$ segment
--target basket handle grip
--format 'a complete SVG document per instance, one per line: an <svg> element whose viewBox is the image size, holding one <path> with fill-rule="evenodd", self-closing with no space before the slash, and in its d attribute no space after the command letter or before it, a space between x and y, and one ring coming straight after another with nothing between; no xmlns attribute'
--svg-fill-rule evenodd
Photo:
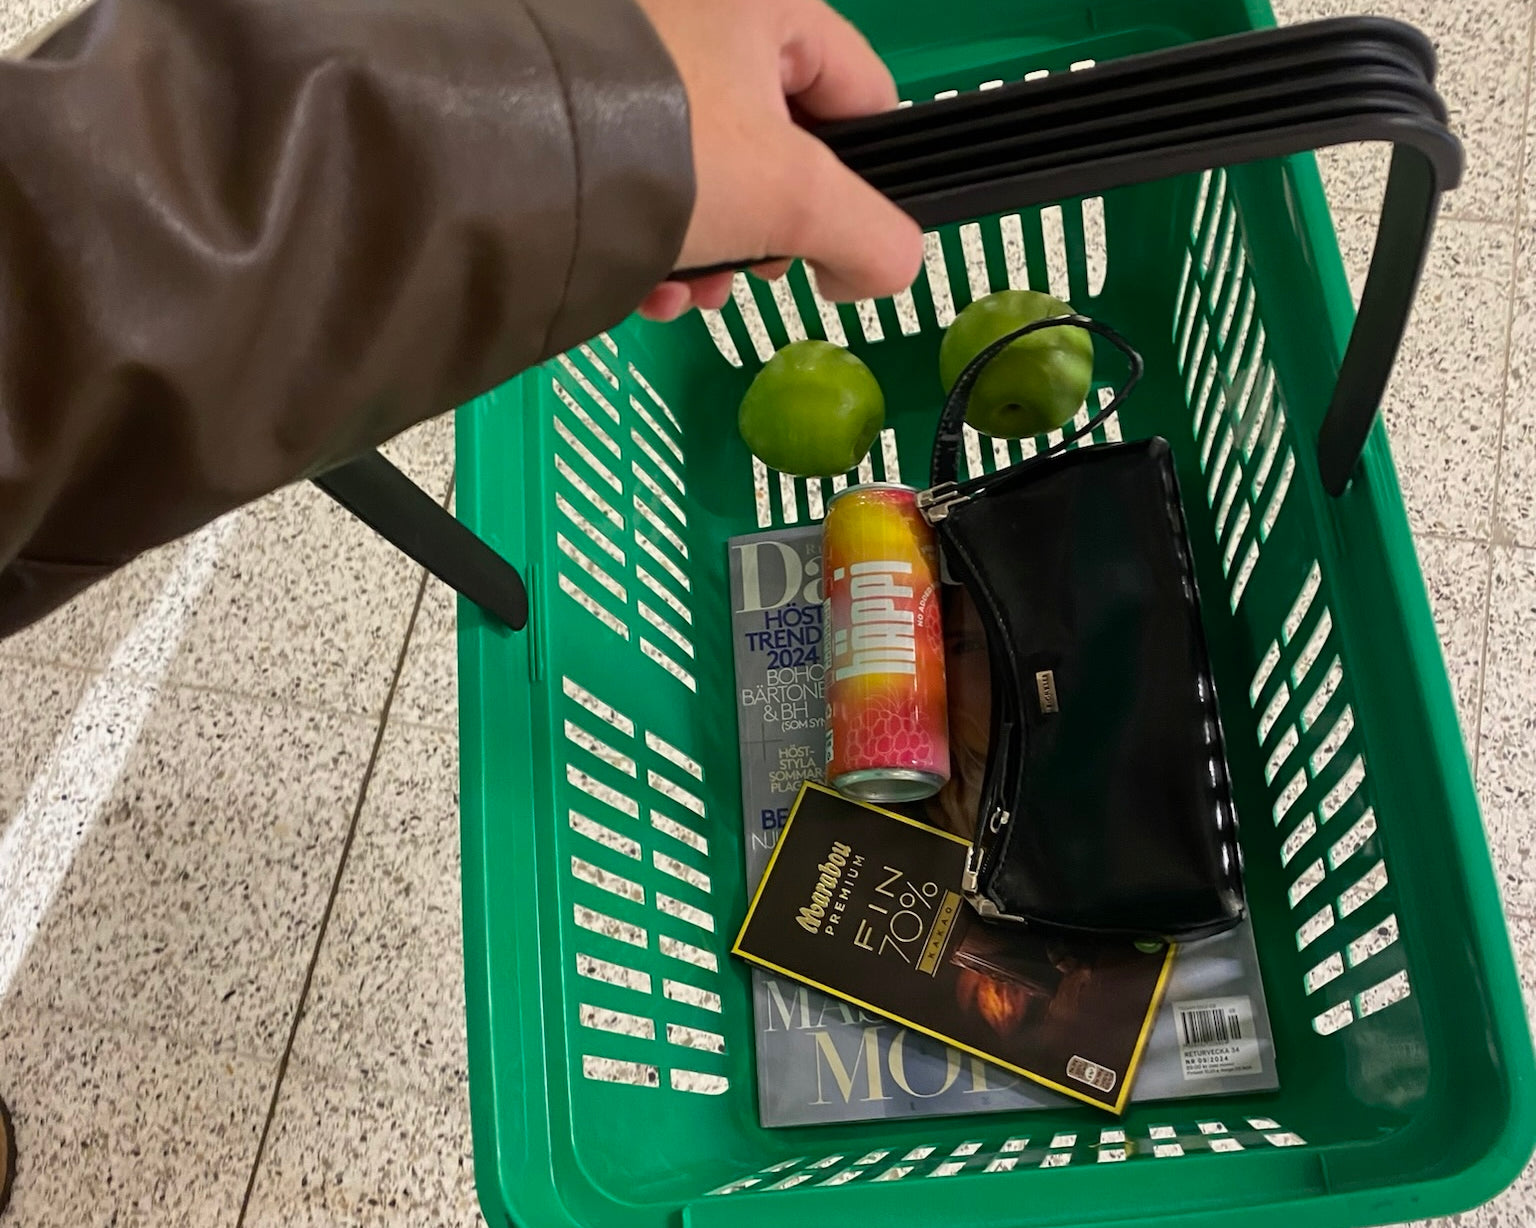
<svg viewBox="0 0 1536 1228"><path fill-rule="evenodd" d="M1317 442L1319 468L1324 486L1333 496L1343 492L1358 463L1395 360L1429 248L1441 193L1459 183L1464 159L1460 143L1444 124L1427 117L1365 113L1327 121L1287 124L1234 139L1209 140L1149 153L1130 154L906 197L891 196L925 228L1193 172L1293 154L1344 143L1384 140L1394 146L1377 238L1355 322Z"/></svg>

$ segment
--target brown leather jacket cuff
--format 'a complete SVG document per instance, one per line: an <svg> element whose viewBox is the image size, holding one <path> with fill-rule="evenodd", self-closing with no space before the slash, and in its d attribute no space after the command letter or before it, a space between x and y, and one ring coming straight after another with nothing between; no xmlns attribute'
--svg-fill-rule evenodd
<svg viewBox="0 0 1536 1228"><path fill-rule="evenodd" d="M549 42L556 70L567 91L577 197L577 241L563 304L553 322L547 352L558 353L592 337L597 330L591 326L593 306L617 301L626 305L623 315L672 269L693 209L693 165L686 97L674 73L657 73L657 65L671 61L647 20L629 1L593 5L565 0L525 0L534 22ZM686 191L685 207L679 208L679 187Z"/></svg>

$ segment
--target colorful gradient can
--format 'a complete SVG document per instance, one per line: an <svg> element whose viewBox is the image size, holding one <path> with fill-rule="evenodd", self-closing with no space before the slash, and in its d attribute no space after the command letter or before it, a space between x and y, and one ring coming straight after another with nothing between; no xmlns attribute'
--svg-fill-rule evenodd
<svg viewBox="0 0 1536 1228"><path fill-rule="evenodd" d="M846 796L872 802L906 802L931 797L945 785L950 772L937 542L917 506L915 489L890 483L852 487L833 498L825 520L822 567L826 606L824 621L830 647L827 678L827 781Z"/></svg>

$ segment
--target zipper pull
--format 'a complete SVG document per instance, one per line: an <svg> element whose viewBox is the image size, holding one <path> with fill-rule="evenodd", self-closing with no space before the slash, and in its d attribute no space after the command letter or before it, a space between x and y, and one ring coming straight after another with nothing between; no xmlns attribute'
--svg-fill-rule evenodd
<svg viewBox="0 0 1536 1228"><path fill-rule="evenodd" d="M934 525L946 518L952 508L968 501L970 496L962 492L957 483L951 481L942 483L919 493L916 502L917 507L929 524Z"/></svg>
<svg viewBox="0 0 1536 1228"><path fill-rule="evenodd" d="M966 862L962 878L962 891L968 895L976 893L979 887L980 863L985 860L986 852L981 846L982 832L967 850ZM997 807L992 812L984 828L984 833L988 836L994 836L1008 824L1011 818L1010 812Z"/></svg>
<svg viewBox="0 0 1536 1228"><path fill-rule="evenodd" d="M973 894L977 891L979 883L978 871L975 864L977 855L977 846L973 843L967 851L966 863L962 879L962 891L968 896Z"/></svg>

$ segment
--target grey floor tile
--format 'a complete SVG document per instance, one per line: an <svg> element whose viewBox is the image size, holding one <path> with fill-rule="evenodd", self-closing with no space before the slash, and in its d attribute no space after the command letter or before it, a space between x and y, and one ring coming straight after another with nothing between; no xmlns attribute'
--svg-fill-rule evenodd
<svg viewBox="0 0 1536 1228"><path fill-rule="evenodd" d="M1523 171L1521 214L1518 220L1523 224L1536 220L1536 58L1533 58L1533 69L1532 88L1528 90L1527 101L1525 155ZM1533 34L1533 56L1536 56L1536 34ZM1535 1214L1532 1222L1536 1222Z"/></svg>
<svg viewBox="0 0 1536 1228"><path fill-rule="evenodd" d="M383 454L430 495L441 501L448 491L454 465L454 412L449 412L417 425L389 442L382 448Z"/></svg>
<svg viewBox="0 0 1536 1228"><path fill-rule="evenodd" d="M1508 534L1521 545L1536 545L1536 240L1528 227L1520 231L1517 279L1511 328L1506 411L1497 515Z"/></svg>
<svg viewBox="0 0 1536 1228"><path fill-rule="evenodd" d="M322 1068L334 1076L361 1079L370 1087L393 1085L437 1095L467 1095L456 744L454 735L392 722L386 732L316 968L306 1011L295 1040L294 1062Z"/></svg>
<svg viewBox="0 0 1536 1228"><path fill-rule="evenodd" d="M180 542L147 553L31 628L0 641L0 655L91 668L104 666L114 647L153 600L182 549ZM331 522L351 520L306 486L270 499L244 516L239 539L225 549L224 572L272 572L271 557L307 540L315 545L305 561L322 573L353 560L327 558ZM384 445L385 454L434 498L441 500L447 493L453 467L453 417L451 413L423 423ZM204 624L243 620L238 648L267 657L276 653L288 624L269 615L265 625L255 622L256 604L246 599L224 605L215 594L203 614ZM354 597L355 611L337 607L336 616L344 620L343 632L355 625L373 599L365 588ZM278 693L227 679L215 684L277 697L304 698L303 692ZM253 664L266 678L276 662L266 659ZM354 528L346 526L341 545L363 535ZM250 642L264 630L272 643ZM379 542L369 553L384 557L385 551ZM236 678L245 678L253 671L232 669ZM302 617L305 611L290 611L289 617ZM382 692L374 685L364 695ZM397 562L389 571L406 570Z"/></svg>
<svg viewBox="0 0 1536 1228"><path fill-rule="evenodd" d="M1447 102L1452 126L1466 146L1466 170L1461 188L1446 195L1442 206L1447 216L1515 221L1520 182L1532 3L1528 0L1458 0L1379 0L1363 3L1346 0L1275 0L1276 16L1282 23L1368 12L1399 18L1422 29L1435 42L1439 60L1438 88ZM1348 146L1319 155L1329 199L1337 207L1379 211L1385 180L1386 156L1379 147Z"/></svg>
<svg viewBox="0 0 1536 1228"><path fill-rule="evenodd" d="M1390 161L1390 150L1378 144L1345 144L1314 151L1327 198L1334 212L1364 211L1374 216L1379 215L1384 196L1387 174ZM1451 208L1451 200L1459 195L1459 190L1442 197L1442 208L1447 216L1455 216L1457 212Z"/></svg>
<svg viewBox="0 0 1536 1228"><path fill-rule="evenodd" d="M35 36L53 23L85 5L78 0L7 0L0 8L0 48L4 48L8 54L21 43L30 44Z"/></svg>
<svg viewBox="0 0 1536 1228"><path fill-rule="evenodd" d="M1462 726L1463 737L1470 754L1476 751L1491 551L1485 544L1455 539L1420 537L1416 544Z"/></svg>
<svg viewBox="0 0 1536 1228"><path fill-rule="evenodd" d="M371 716L380 714L402 645L422 570L307 482L286 489L245 509L188 630L172 673L173 680L186 685L214 687L256 697Z"/></svg>
<svg viewBox="0 0 1536 1228"><path fill-rule="evenodd" d="M67 1016L18 1010L8 1005L0 1015L0 1084L15 1116L19 1152L14 1201L3 1223L21 1228L101 1228L153 1225L157 1228L233 1228L269 1101L276 1066L219 1056L162 1037L96 1026Z"/></svg>
<svg viewBox="0 0 1536 1228"><path fill-rule="evenodd" d="M1314 151L1330 207L1336 212L1364 212L1377 217L1382 204L1390 158L1390 149L1378 144L1345 144ZM1442 207L1447 216L1454 215L1449 203L1458 193L1453 191L1442 198Z"/></svg>
<svg viewBox="0 0 1536 1228"><path fill-rule="evenodd" d="M1479 539L1489 537L1505 365L1508 298L1514 267L1513 227L1488 223L1445 220L1439 225L1408 330L1383 404L1386 422L1411 524L1416 529ZM1375 235L1376 218L1361 214L1340 214L1336 220L1340 248L1355 294L1359 293Z"/></svg>
<svg viewBox="0 0 1536 1228"><path fill-rule="evenodd" d="M54 748L91 676L85 672L21 660L0 657L0 696L4 696L4 715L0 722L0 834L4 831Z"/></svg>
<svg viewBox="0 0 1536 1228"><path fill-rule="evenodd" d="M1528 1019L1536 1026L1536 915L1521 913L1509 913L1506 917L1511 944L1515 955L1525 1001Z"/></svg>
<svg viewBox="0 0 1536 1228"><path fill-rule="evenodd" d="M109 1022L171 1033L207 1049L275 1060L282 1050L375 734L370 724L320 712L290 710L215 693L172 689L160 696L97 823L86 835L16 977L8 1005L48 1008Z"/></svg>
<svg viewBox="0 0 1536 1228"><path fill-rule="evenodd" d="M184 549L179 542L141 556L38 623L0 642L0 657L11 656L88 668L105 667L114 648L158 595L167 576Z"/></svg>
<svg viewBox="0 0 1536 1228"><path fill-rule="evenodd" d="M1481 710L1478 784L1483 811L1501 880L1507 910L1522 913L1536 912L1536 752L1536 707L1531 702L1531 679L1536 676L1536 553L1522 549L1494 547L1488 637Z"/></svg>
<svg viewBox="0 0 1536 1228"><path fill-rule="evenodd" d="M456 593L435 579L429 577L391 709L390 721L402 720L455 733L458 726Z"/></svg>
<svg viewBox="0 0 1536 1228"><path fill-rule="evenodd" d="M417 1097L387 1085L331 1080L292 1068L285 1080L244 1228L478 1228L483 1224L474 1191L468 1104L463 1096Z"/></svg>

